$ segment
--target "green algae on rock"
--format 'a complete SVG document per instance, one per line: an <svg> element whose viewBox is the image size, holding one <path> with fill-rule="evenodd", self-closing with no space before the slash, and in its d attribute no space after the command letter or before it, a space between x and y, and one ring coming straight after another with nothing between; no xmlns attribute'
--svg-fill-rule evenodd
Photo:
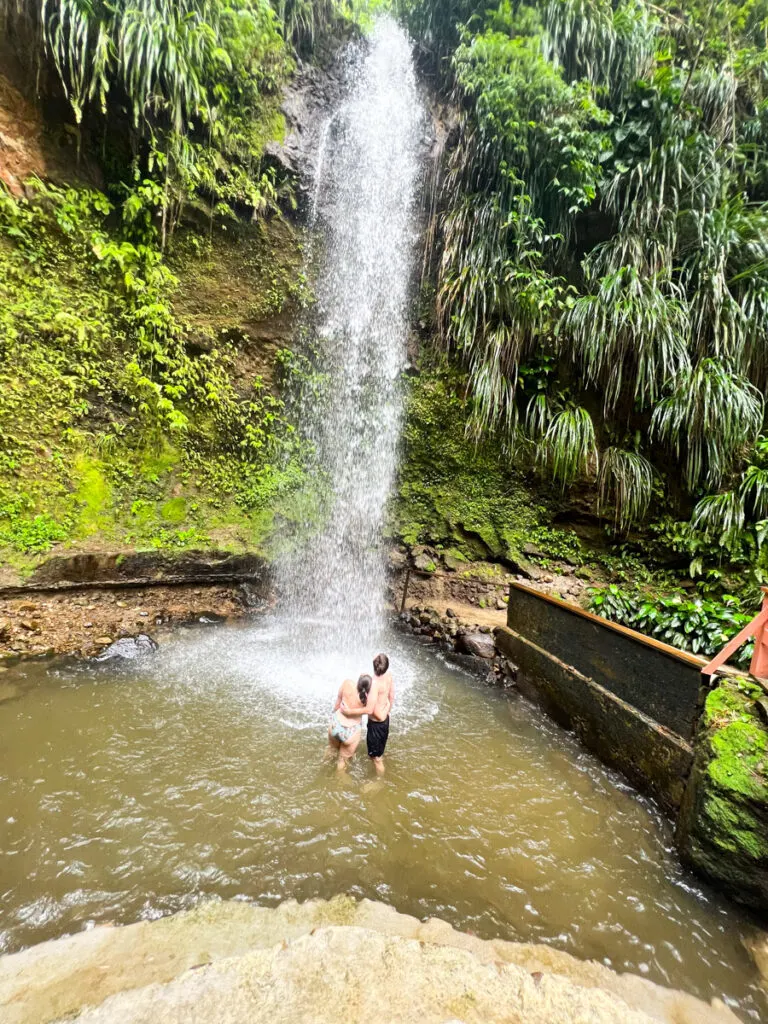
<svg viewBox="0 0 768 1024"><path fill-rule="evenodd" d="M724 889L734 898L763 910L768 910L768 730L759 716L755 702L765 693L758 684L743 677L723 677L707 696L697 736L694 764L678 824L677 841L681 856L686 864Z"/></svg>

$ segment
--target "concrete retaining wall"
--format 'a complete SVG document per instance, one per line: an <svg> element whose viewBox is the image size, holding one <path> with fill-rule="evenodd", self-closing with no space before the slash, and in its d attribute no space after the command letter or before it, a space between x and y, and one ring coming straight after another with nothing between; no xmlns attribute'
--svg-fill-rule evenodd
<svg viewBox="0 0 768 1024"><path fill-rule="evenodd" d="M639 790L654 797L673 818L681 805L693 761L693 736L703 700L701 672L702 660L518 583L510 585L507 626L496 630L496 643L500 652L518 667L517 685L524 694L539 702L552 717L577 732L583 742L607 764L620 770Z"/></svg>
<svg viewBox="0 0 768 1024"><path fill-rule="evenodd" d="M716 680L713 690L704 690L701 673L704 660L592 615L582 609L514 582L510 587L507 626L495 630L496 647L502 657L517 665L517 684L521 692L540 703L553 718L575 730L585 744L607 764L621 771L639 790L654 797L676 823L676 843L682 859L694 871L754 910L768 913L768 730L765 722L763 685L732 672Z"/></svg>
<svg viewBox="0 0 768 1024"><path fill-rule="evenodd" d="M498 650L518 666L517 686L523 694L540 703L549 714L567 728L573 729L588 748L598 755L603 762L620 770L641 791L653 796L668 813L674 816L681 803L693 759L693 750L689 742L658 723L595 681L510 629L501 628L495 633Z"/></svg>
<svg viewBox="0 0 768 1024"><path fill-rule="evenodd" d="M663 726L690 740L702 705L701 672L703 660L624 627L600 618L576 606L515 583L510 586L507 626L515 633L542 648Z"/></svg>

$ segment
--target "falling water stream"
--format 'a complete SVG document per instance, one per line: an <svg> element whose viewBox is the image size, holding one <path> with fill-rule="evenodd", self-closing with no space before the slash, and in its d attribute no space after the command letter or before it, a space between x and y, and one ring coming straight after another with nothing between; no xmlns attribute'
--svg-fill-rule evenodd
<svg viewBox="0 0 768 1024"><path fill-rule="evenodd" d="M349 92L329 124L316 199L324 239L318 290L319 350L331 388L317 408L304 409L321 470L333 481L332 509L325 533L280 570L292 611L242 624L179 630L155 656L128 666L26 663L3 673L0 688L0 953L106 921L127 922L172 912L207 897L240 898L266 904L346 893L387 901L404 913L438 916L482 936L542 942L704 997L723 997L744 1020L760 1020L767 1004L742 941L753 927L743 914L689 876L675 859L670 826L653 807L523 699L490 688L390 629L381 613L382 567L380 532L383 505L393 482L401 411L398 379L404 356L423 118L406 37L391 21L382 21L367 46L350 55ZM329 708L340 679L365 669L378 648L389 652L398 689L385 777L375 781L363 755L341 776L322 759Z"/></svg>
<svg viewBox="0 0 768 1024"><path fill-rule="evenodd" d="M315 180L314 220L324 239L317 291L318 373L326 380L320 401L314 391L300 409L301 426L316 445L318 465L331 496L327 527L281 567L281 589L294 616L324 620L337 641L371 639L382 623L383 561L381 530L385 506L394 482L402 407L400 376L406 360L409 293L417 241L416 194L425 117L417 88L408 39L392 20L381 19L373 31L369 49L352 48L347 56L348 95L326 124Z"/></svg>

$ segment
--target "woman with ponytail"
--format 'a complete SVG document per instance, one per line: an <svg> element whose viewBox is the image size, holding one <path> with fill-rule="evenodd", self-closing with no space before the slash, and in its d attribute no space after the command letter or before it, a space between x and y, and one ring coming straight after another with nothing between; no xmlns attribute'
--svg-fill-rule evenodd
<svg viewBox="0 0 768 1024"><path fill-rule="evenodd" d="M364 674L359 677L356 685L352 680L346 679L339 689L328 729L329 751L330 756L337 755L337 770L344 770L356 751L361 737L361 714L366 713L365 709L373 681L369 675ZM346 709L357 710L357 717L350 717L345 713Z"/></svg>

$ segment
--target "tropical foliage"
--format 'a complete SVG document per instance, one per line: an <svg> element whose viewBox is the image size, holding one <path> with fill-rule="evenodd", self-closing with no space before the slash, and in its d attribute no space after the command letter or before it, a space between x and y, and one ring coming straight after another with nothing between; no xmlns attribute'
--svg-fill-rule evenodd
<svg viewBox="0 0 768 1024"><path fill-rule="evenodd" d="M163 245L186 203L197 205L211 216L258 215L276 207L282 191L274 171L263 166L264 144L283 132L278 89L293 66L294 47L306 55L338 16L343 5L331 0L217 0L63 0L0 0L0 25L22 61L35 76L41 90L54 96L63 92L81 141L96 138L108 151L104 164L115 190L140 216L159 220Z"/></svg>
<svg viewBox="0 0 768 1024"><path fill-rule="evenodd" d="M212 530L220 543L257 546L273 535L273 519L309 521L307 509L292 510L306 455L279 396L281 377L293 374L290 354L238 371L238 324L273 314L298 301L304 285L300 239L279 217L252 230L246 225L291 203L291 181L265 159L265 143L283 137L280 92L298 53L307 58L347 8L334 1L287 0L274 6L265 0L0 0L0 30L54 122L63 118L77 145L70 177L103 182L103 187L59 187L34 178L25 182L23 194L11 195L0 183L0 544L4 557L18 558L94 534L130 545L185 547L206 543ZM197 303L193 325L185 317L182 292L186 292L206 263L227 321ZM242 287L233 290L229 266Z"/></svg>
<svg viewBox="0 0 768 1024"><path fill-rule="evenodd" d="M476 430L501 432L515 452L529 452L535 466L561 484L593 477L601 505L621 532L644 518L652 505L688 524L685 545L692 556L708 545L731 556L758 551L768 530L768 443L763 439L768 359L768 1L684 5L630 0L550 0L528 3L503 1L493 9L474 2L401 0L403 10L459 115L444 163L436 216L437 318L444 344L470 372Z"/></svg>
<svg viewBox="0 0 768 1024"><path fill-rule="evenodd" d="M679 594L657 597L646 594L625 592L614 584L604 588L595 588L590 595L589 609L603 617L655 637L675 647L705 656L715 655L742 629L753 619L754 613L743 611L741 601L733 595L720 596L716 601ZM737 664L748 666L753 652L753 643L749 642L742 647L734 659Z"/></svg>
<svg viewBox="0 0 768 1024"><path fill-rule="evenodd" d="M28 198L17 199L0 192L0 546L3 558L43 551L58 542L84 539L96 533L110 541L142 546L199 546L213 529L230 544L245 536L252 548L267 540L277 505L288 519L291 497L301 479L307 453L272 383L259 375L237 373L237 340L197 320L194 332L177 306L180 278L206 257L210 243L189 230L176 238L172 262L153 244L132 235L102 192L27 182ZM241 241L226 233L228 251L259 255L263 270L241 264L257 294L268 282L274 290L273 312L296 301L302 254L289 234L281 247L274 229L248 233ZM279 379L292 373L291 353L280 353Z"/></svg>

